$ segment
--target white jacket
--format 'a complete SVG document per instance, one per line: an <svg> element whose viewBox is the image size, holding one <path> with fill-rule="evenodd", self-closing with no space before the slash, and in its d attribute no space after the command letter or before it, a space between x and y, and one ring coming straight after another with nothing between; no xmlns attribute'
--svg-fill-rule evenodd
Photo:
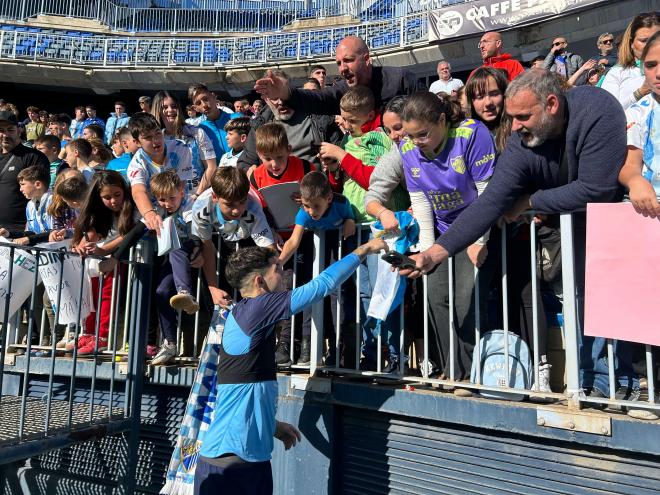
<svg viewBox="0 0 660 495"><path fill-rule="evenodd" d="M619 65L615 65L606 74L602 82L601 87L617 98L625 111L628 108L637 101L633 94L636 90L640 88L644 82L644 76L642 70L636 66L625 68Z"/></svg>

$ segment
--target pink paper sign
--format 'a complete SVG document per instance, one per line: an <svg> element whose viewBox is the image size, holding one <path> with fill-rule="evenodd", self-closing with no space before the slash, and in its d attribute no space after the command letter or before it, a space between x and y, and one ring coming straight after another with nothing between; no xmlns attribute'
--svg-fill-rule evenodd
<svg viewBox="0 0 660 495"><path fill-rule="evenodd" d="M585 303L585 335L604 337L660 346L660 220L648 218L638 214L630 203L588 204L587 217Z"/></svg>

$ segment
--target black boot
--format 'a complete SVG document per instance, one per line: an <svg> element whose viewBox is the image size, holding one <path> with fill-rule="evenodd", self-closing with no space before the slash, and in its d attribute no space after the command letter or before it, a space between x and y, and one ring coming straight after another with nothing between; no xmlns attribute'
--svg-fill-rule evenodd
<svg viewBox="0 0 660 495"><path fill-rule="evenodd" d="M275 357L276 363L278 367L286 367L291 366L292 362L290 356L290 346L289 342L285 339L280 339L276 350Z"/></svg>
<svg viewBox="0 0 660 495"><path fill-rule="evenodd" d="M297 362L298 365L310 365L310 337L303 337L301 344L301 350L300 355Z"/></svg>

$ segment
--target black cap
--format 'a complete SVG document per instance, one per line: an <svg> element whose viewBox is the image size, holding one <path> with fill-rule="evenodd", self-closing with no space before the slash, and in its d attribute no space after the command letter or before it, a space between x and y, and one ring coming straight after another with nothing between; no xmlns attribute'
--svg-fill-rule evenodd
<svg viewBox="0 0 660 495"><path fill-rule="evenodd" d="M14 113L10 111L0 111L0 121L10 122L11 124L18 125L18 122L16 117Z"/></svg>

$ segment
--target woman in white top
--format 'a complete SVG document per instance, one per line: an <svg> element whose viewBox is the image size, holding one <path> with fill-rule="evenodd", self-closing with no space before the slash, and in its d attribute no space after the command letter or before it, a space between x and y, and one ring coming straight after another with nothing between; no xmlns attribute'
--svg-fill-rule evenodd
<svg viewBox="0 0 660 495"><path fill-rule="evenodd" d="M184 121L184 114L179 100L173 95L165 91L160 91L153 98L151 113L162 128L166 140L173 139L183 142L190 148L192 155L193 174L192 181L189 188L194 200L210 186L210 180L216 170L218 160L222 157L216 157L213 145L204 131L197 126L188 124Z"/></svg>
<svg viewBox="0 0 660 495"><path fill-rule="evenodd" d="M647 41L656 31L660 30L660 11L638 14L631 22L624 33L618 53L618 62L605 76L600 86L618 99L624 110L650 93L650 87L645 81L640 60L641 54Z"/></svg>

